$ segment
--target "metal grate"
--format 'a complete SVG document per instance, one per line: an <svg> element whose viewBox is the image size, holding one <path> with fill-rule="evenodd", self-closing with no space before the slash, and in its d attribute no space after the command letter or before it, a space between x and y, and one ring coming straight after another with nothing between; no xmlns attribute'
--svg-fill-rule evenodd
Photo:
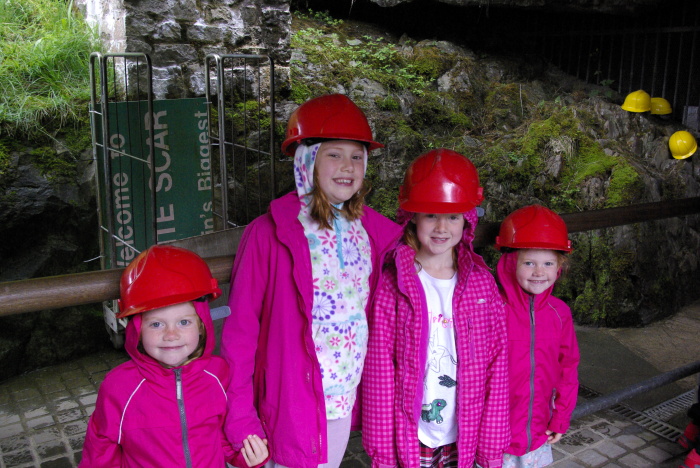
<svg viewBox="0 0 700 468"><path fill-rule="evenodd" d="M633 409L623 404L617 404L607 409L618 415L623 417L648 430L653 433L670 441L675 442L683 431L669 424L654 417ZM584 398L593 398L601 396L601 394L580 384L579 389L579 395Z"/></svg>
<svg viewBox="0 0 700 468"><path fill-rule="evenodd" d="M685 413L695 401L695 390L691 390L651 408L644 410L643 413L648 416L663 421L667 421L679 413Z"/></svg>

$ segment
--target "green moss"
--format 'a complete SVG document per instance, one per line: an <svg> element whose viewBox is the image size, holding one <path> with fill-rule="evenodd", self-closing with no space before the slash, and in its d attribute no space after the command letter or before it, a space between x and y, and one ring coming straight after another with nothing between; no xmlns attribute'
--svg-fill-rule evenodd
<svg viewBox="0 0 700 468"><path fill-rule="evenodd" d="M514 116L519 118L524 117L525 110L521 103L523 99L521 88L517 83L494 83L485 96L484 105L486 116L486 124L492 127L496 126L501 122L503 122Z"/></svg>
<svg viewBox="0 0 700 468"><path fill-rule="evenodd" d="M468 116L462 113L454 112L450 112L448 116L449 121L451 125L459 127L463 127L468 129L473 127L472 119Z"/></svg>
<svg viewBox="0 0 700 468"><path fill-rule="evenodd" d="M528 126L527 131L520 141L522 152L530 156L540 155L545 146L551 139L560 137L565 134L577 140L580 135L577 129L577 122L572 112L566 108L561 108L554 112L546 119L535 121Z"/></svg>
<svg viewBox="0 0 700 468"><path fill-rule="evenodd" d="M396 111L400 110L400 105L399 101L392 96L388 95L384 97L379 97L375 99L375 103L380 110L391 111Z"/></svg>
<svg viewBox="0 0 700 468"><path fill-rule="evenodd" d="M69 127L63 129L65 143L69 151L76 155L81 153L86 150L91 148L92 144L92 138L90 124L87 120L79 122L79 124Z"/></svg>
<svg viewBox="0 0 700 468"><path fill-rule="evenodd" d="M368 205L390 219L394 219L398 206L398 188L375 187L368 197L367 202Z"/></svg>
<svg viewBox="0 0 700 468"><path fill-rule="evenodd" d="M453 67L456 63L456 59L453 54L449 54L442 51L433 45L428 46L414 47L413 55L410 62L416 73L425 77L430 80L435 80Z"/></svg>
<svg viewBox="0 0 700 468"><path fill-rule="evenodd" d="M0 179L1 179L7 176L9 172L11 164L9 147L4 140L0 140Z"/></svg>
<svg viewBox="0 0 700 468"><path fill-rule="evenodd" d="M58 154L52 147L44 146L32 150L30 154L33 156L35 165L38 167L42 175L50 181L63 182L73 180L76 174L76 160L71 156L69 152Z"/></svg>
<svg viewBox="0 0 700 468"><path fill-rule="evenodd" d="M605 207L627 206L641 195L644 186L641 178L637 171L630 165L626 164L620 164L613 169L607 193L607 199L605 203Z"/></svg>
<svg viewBox="0 0 700 468"><path fill-rule="evenodd" d="M577 152L576 157L568 166L569 170L566 173L570 180L572 185L579 185L591 177L605 174L613 170L616 165L620 162L620 159L606 155L600 145L586 137L579 138L579 148Z"/></svg>

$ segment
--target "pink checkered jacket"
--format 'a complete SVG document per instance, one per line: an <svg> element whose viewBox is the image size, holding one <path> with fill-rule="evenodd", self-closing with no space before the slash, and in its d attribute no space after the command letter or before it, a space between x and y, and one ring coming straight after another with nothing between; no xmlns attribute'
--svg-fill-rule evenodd
<svg viewBox="0 0 700 468"><path fill-rule="evenodd" d="M414 265L415 252L408 246L401 244L388 256L382 272L382 281L376 292L370 317L370 335L362 382L362 396L363 444L375 468L394 467L419 468L418 424L422 400L429 328L425 296ZM458 438L459 467L470 468L476 463L485 468L500 467L504 451L509 443L506 318L503 302L494 279L480 256L473 252L471 243L477 218L474 210L464 215L468 222L461 242L458 246L458 280L454 294L453 314L458 362L457 374Z"/></svg>

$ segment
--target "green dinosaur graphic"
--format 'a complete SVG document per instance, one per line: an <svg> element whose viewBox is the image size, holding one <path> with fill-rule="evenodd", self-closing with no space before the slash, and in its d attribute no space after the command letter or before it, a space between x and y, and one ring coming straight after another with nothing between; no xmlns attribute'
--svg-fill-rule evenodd
<svg viewBox="0 0 700 468"><path fill-rule="evenodd" d="M443 419L439 412L446 407L446 401L443 399L436 399L431 403L422 405L421 418L423 421L428 422L434 421L438 424L442 424Z"/></svg>

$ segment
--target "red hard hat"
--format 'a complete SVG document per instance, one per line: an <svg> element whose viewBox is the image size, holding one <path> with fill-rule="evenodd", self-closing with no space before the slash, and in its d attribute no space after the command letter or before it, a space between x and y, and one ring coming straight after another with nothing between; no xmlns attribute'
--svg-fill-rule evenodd
<svg viewBox="0 0 700 468"><path fill-rule="evenodd" d="M530 205L519 209L507 216L501 224L499 234L496 239L496 248L500 250L505 247L519 249L544 249L572 252L572 245L568 237L567 227L563 219L555 212L540 205Z"/></svg>
<svg viewBox="0 0 700 468"><path fill-rule="evenodd" d="M483 200L483 189L480 185L477 170L471 161L462 155L452 150L442 148L427 152L415 159L407 170L403 184L400 188L399 195L399 202L400 208L408 212L429 213L464 213L478 206Z"/></svg>
<svg viewBox="0 0 700 468"><path fill-rule="evenodd" d="M368 151L383 147L380 143L373 141L372 131L364 113L354 102L345 95L337 94L319 96L306 102L293 112L289 119L287 126L286 138L282 144L282 151L290 156L294 156L297 144L303 139L342 139L363 142L368 144Z"/></svg>
<svg viewBox="0 0 700 468"><path fill-rule="evenodd" d="M159 308L191 301L209 295L214 300L221 295L221 291L206 262L194 252L179 247L155 245L144 251L129 264L121 276L120 287L119 311L117 319Z"/></svg>

